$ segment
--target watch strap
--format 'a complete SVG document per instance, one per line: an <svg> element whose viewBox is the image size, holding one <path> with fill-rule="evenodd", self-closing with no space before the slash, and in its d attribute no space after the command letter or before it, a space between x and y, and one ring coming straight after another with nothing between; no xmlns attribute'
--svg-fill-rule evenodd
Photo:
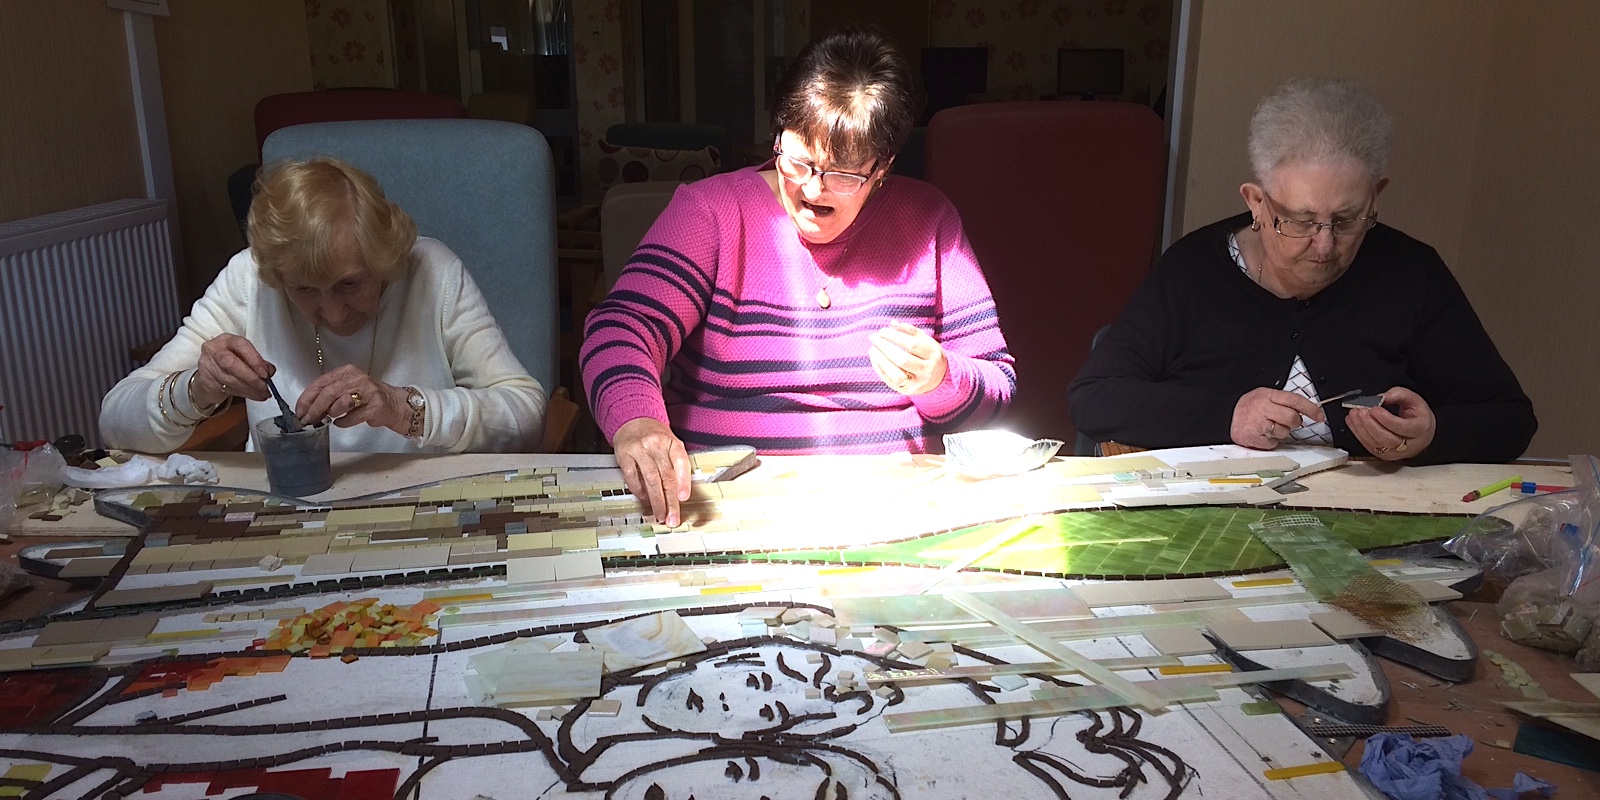
<svg viewBox="0 0 1600 800"><path fill-rule="evenodd" d="M426 406L425 399L417 387L406 387L407 401L410 408L410 418L407 430L405 435L410 438L416 438L421 436L425 428Z"/></svg>

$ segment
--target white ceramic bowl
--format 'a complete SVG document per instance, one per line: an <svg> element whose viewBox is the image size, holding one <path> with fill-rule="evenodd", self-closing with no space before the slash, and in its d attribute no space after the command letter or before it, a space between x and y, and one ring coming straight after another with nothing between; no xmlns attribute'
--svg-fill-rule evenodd
<svg viewBox="0 0 1600 800"><path fill-rule="evenodd" d="M948 463L961 473L970 477L981 478L1020 474L1044 465L1060 450L1064 442L1052 439L1031 440L1018 434L1001 430L980 430L945 435L943 439Z"/></svg>

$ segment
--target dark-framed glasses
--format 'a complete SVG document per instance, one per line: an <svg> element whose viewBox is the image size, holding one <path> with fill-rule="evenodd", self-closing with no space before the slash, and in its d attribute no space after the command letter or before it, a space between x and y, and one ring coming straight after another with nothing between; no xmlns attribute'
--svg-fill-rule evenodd
<svg viewBox="0 0 1600 800"><path fill-rule="evenodd" d="M785 178L798 185L806 184L814 176L818 176L824 189L837 195L848 196L857 193L866 182L871 179L871 172L876 170L876 161L867 175L846 172L822 170L808 162L784 153L775 144L774 151L777 169Z"/></svg>
<svg viewBox="0 0 1600 800"><path fill-rule="evenodd" d="M1313 238L1325 228L1329 229L1335 236L1351 236L1365 232L1376 225L1378 218L1378 213L1375 205L1368 215L1346 219L1336 219L1329 222L1307 221L1281 218L1274 214L1273 227L1276 232L1285 237L1297 239ZM1269 203L1276 207L1270 196L1265 196Z"/></svg>

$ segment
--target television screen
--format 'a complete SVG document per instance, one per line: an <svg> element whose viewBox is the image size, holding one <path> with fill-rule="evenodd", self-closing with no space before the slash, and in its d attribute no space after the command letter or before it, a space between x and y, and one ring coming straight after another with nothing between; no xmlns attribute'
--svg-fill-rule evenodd
<svg viewBox="0 0 1600 800"><path fill-rule="evenodd" d="M1124 88L1124 50L1117 49L1062 48L1058 50L1058 81L1057 94L1062 96L1083 95L1121 95Z"/></svg>
<svg viewBox="0 0 1600 800"><path fill-rule="evenodd" d="M983 47L924 47L921 52L921 66L924 88L928 95L939 95L981 93L986 91L987 77L987 49Z"/></svg>

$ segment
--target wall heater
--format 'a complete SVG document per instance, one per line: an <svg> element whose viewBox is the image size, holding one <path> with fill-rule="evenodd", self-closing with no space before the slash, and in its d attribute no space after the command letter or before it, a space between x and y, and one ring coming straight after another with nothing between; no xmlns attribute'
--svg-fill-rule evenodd
<svg viewBox="0 0 1600 800"><path fill-rule="evenodd" d="M166 201L141 199L118 201L0 224L0 407L0 440L52 439L68 433L80 433L92 444L100 443L98 424L100 404L105 393L134 367L129 350L142 343L174 334L180 322Z"/></svg>

